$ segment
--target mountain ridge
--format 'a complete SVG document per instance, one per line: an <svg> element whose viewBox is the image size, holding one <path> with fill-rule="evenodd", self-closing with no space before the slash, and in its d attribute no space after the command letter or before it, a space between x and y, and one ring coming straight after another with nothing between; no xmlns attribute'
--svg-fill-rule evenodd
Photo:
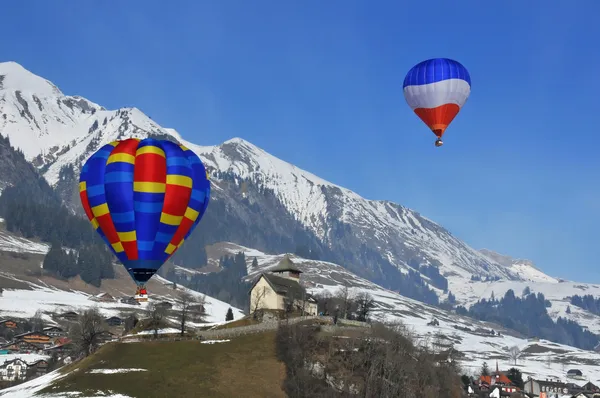
<svg viewBox="0 0 600 398"><path fill-rule="evenodd" d="M81 97L66 96L50 82L13 63L0 63L0 73L6 83L0 91L0 132L11 139L11 143L24 152L26 158L39 168L48 182L62 192L63 199L77 210L76 177L83 162L101 145L122 138L155 136L173 139L189 147L201 157L210 173L213 183L212 208L222 207L226 215L247 226L255 221L256 215L271 209L273 213L263 227L274 231L260 241L237 232L237 243L263 250L284 251L294 242L301 241L326 253L334 262L343 264L359 275L393 288L401 274L419 273L441 297L447 289L436 287L426 273L435 271L448 280L449 289L474 275L486 278L500 278L510 280L523 280L523 276L511 267L506 267L453 236L442 226L403 206L387 200L368 200L352 191L323 179L272 155L244 139L236 137L214 146L201 146L186 140L174 129L163 128L136 108L108 110ZM44 81L43 95L18 89L16 81L29 89L40 85ZM49 151L39 142L34 145L35 140L52 143ZM281 244L269 242L274 236L280 236ZM545 280L551 277L541 273L533 277ZM229 236L219 236L218 240L228 240ZM36 83L25 83L32 78ZM58 122L61 128L53 129ZM69 168L73 173L64 173Z"/></svg>

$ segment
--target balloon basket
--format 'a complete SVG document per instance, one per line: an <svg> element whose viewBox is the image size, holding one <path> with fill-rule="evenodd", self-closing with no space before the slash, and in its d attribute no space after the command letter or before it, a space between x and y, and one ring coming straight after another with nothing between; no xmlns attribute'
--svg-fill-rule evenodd
<svg viewBox="0 0 600 398"><path fill-rule="evenodd" d="M435 146L437 147L441 147L443 145L443 141L440 139L439 139L435 141Z"/></svg>
<svg viewBox="0 0 600 398"><path fill-rule="evenodd" d="M139 302L147 302L148 300L148 295L147 290L143 287L138 287L134 296L134 299Z"/></svg>

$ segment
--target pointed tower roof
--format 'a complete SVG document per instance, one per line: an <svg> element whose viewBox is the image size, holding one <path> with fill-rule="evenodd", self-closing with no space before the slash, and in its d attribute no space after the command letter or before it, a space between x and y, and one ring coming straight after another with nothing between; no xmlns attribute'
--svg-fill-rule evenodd
<svg viewBox="0 0 600 398"><path fill-rule="evenodd" d="M297 268L294 264L292 260L290 259L288 254L286 254L282 260L281 260L277 266L269 270L271 272L283 272L290 271L299 273L303 272Z"/></svg>

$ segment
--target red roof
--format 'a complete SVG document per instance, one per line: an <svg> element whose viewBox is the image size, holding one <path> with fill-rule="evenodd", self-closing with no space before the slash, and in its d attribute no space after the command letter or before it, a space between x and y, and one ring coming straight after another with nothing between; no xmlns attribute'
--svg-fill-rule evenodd
<svg viewBox="0 0 600 398"><path fill-rule="evenodd" d="M499 384L501 383L507 385L512 385L512 381L505 375L501 372L494 372L494 374L490 376L480 376L480 382L486 383L487 384L491 386L492 385L492 378L495 378L495 383L493 384Z"/></svg>

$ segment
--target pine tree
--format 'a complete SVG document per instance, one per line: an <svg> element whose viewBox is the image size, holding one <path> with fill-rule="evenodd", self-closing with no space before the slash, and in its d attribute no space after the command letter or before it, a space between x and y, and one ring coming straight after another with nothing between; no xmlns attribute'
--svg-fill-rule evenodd
<svg viewBox="0 0 600 398"><path fill-rule="evenodd" d="M489 369L487 363L488 362L484 362L481 369L481 376L489 376L490 374Z"/></svg>
<svg viewBox="0 0 600 398"><path fill-rule="evenodd" d="M229 307L228 311L227 311L225 320L228 321L232 321L234 318L233 312L231 307Z"/></svg>
<svg viewBox="0 0 600 398"><path fill-rule="evenodd" d="M568 314L571 314L571 310L569 305L566 310L567 315Z"/></svg>
<svg viewBox="0 0 600 398"><path fill-rule="evenodd" d="M257 269L259 265L256 257L254 257L252 263L252 269L255 270Z"/></svg>

